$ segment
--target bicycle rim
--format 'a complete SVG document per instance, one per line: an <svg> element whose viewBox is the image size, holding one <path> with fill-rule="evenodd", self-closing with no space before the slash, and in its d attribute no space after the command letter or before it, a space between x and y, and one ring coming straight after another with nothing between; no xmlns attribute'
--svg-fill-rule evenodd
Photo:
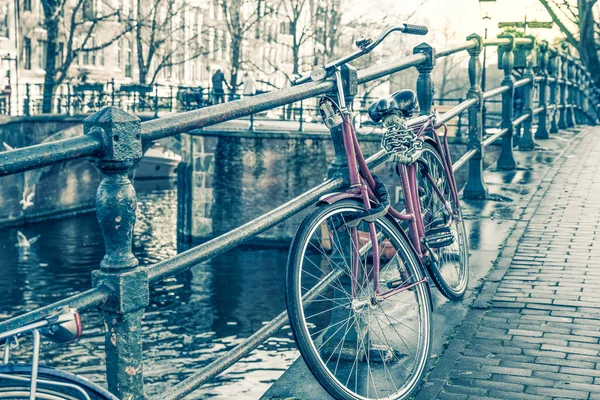
<svg viewBox="0 0 600 400"><path fill-rule="evenodd" d="M410 246L393 222L384 217L374 222L380 245L381 262L380 281L382 294L389 290L386 286L387 282L400 281L405 287L415 284L411 289L403 291L376 304L369 301L373 293L372 245L368 237L368 223L362 222L355 228L349 227L346 220L349 214L365 210L360 203L353 201L343 201L318 208L305 219L292 243L288 265L286 293L291 325L299 350L314 376L329 393L340 399L403 399L408 397L418 385L427 363L430 349L430 296L419 265ZM359 274L351 273L357 265ZM356 295L352 296L352 281Z"/></svg>
<svg viewBox="0 0 600 400"><path fill-rule="evenodd" d="M447 227L452 237L451 243L433 250L439 261L430 260L429 269L433 280L444 296L452 300L462 299L467 287L469 274L468 263L468 240L460 207L454 200L451 190L451 186L439 152L429 144L425 144L422 156L417 163L426 165L430 176L445 200L450 205L451 215L430 181L419 171L418 176L418 183L420 190L420 198L423 217L425 235L434 230L443 227Z"/></svg>

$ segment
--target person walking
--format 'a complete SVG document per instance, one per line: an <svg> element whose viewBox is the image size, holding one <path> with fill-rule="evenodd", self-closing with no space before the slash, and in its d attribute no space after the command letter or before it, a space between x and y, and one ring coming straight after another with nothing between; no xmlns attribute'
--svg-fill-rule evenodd
<svg viewBox="0 0 600 400"><path fill-rule="evenodd" d="M246 72L244 75L243 85L244 83L243 91L243 95L244 97L249 96L254 96L256 93L256 81L253 76L252 73Z"/></svg>
<svg viewBox="0 0 600 400"><path fill-rule="evenodd" d="M213 74L212 78L213 92L215 100L215 104L224 103L225 101L224 90L223 83L229 87L225 76L219 67L216 72Z"/></svg>

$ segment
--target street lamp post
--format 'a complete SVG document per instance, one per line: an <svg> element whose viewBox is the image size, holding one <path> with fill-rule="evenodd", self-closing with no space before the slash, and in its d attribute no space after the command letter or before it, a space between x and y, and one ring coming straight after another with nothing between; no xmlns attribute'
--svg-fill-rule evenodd
<svg viewBox="0 0 600 400"><path fill-rule="evenodd" d="M488 31L487 22L491 21L492 17L491 16L494 10L496 4L496 0L479 0L480 12L481 17L485 24L484 29L484 40L487 40ZM487 48L488 47L484 46L483 51L483 64L482 73L481 80L482 78L481 87L483 93L486 89L486 78L487 56ZM485 100L483 100L482 111L482 115L483 131L485 135L486 129L486 111Z"/></svg>

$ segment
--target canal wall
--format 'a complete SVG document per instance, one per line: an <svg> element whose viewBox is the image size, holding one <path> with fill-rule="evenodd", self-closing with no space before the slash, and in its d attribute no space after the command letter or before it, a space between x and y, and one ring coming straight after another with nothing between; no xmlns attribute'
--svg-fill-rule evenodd
<svg viewBox="0 0 600 400"><path fill-rule="evenodd" d="M263 131L259 132L212 130L205 129L181 136L181 146L182 164L178 170L179 234L180 240L205 241L227 232L267 212L322 182L327 175L328 165L335 155L330 136L326 132L304 133L295 131ZM259 236L259 241L286 242L290 240L309 209L281 223ZM387 185L394 204L401 200L401 186L393 164L387 162L375 171ZM373 154L380 149L380 135L375 133L359 134L361 146L366 156ZM455 161L466 151L466 145L459 139L451 147L452 156ZM459 184L465 181L466 168L459 172L458 179ZM497 153L485 158L495 161Z"/></svg>
<svg viewBox="0 0 600 400"><path fill-rule="evenodd" d="M82 159L0 178L0 226L16 226L31 222L89 211L93 209L95 194L100 177L95 167L86 160ZM0 120L0 151L8 151L8 147L20 148L48 141L62 139L83 134L82 123L83 117L55 116L32 116L30 117L5 118Z"/></svg>

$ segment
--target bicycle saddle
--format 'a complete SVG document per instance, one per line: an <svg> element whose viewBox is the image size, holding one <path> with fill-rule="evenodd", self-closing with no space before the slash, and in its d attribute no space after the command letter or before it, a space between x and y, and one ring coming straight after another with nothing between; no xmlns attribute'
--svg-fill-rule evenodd
<svg viewBox="0 0 600 400"><path fill-rule="evenodd" d="M397 91L386 97L384 97L372 103L368 110L369 117L375 122L379 122L385 116L398 111L404 117L410 117L418 104L416 94L414 91L407 89Z"/></svg>

